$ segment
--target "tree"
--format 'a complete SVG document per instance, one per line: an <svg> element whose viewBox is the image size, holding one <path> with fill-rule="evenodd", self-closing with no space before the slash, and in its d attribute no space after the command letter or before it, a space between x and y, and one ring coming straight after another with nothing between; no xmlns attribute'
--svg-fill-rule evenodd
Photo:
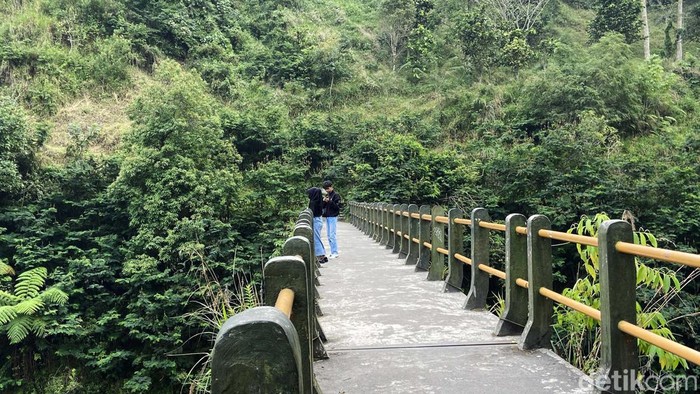
<svg viewBox="0 0 700 394"><path fill-rule="evenodd" d="M119 283L124 286L123 300L130 300L122 308L119 326L129 337L132 361L131 377L123 386L126 391L137 392L151 391L155 385L172 385L178 380L178 371L192 366L187 356L166 358L163 354L202 352L202 344L186 340L202 331L198 322L189 321L186 315L202 302L198 294L191 294L203 276L198 273L209 268L221 272L221 278L231 278L236 245L241 240L232 225L237 208L240 204L241 178L238 168L240 158L229 141L223 140L223 131L217 110L219 105L207 92L206 84L198 75L184 70L175 61L163 61L156 70L156 82L137 99L130 111L135 127L128 138L119 176L110 188L111 197L127 210L130 236L124 241L124 257Z"/></svg>
<svg viewBox="0 0 700 394"><path fill-rule="evenodd" d="M21 191L24 179L33 165L33 152L27 124L27 116L18 104L9 98L0 95L0 204L6 201L11 201Z"/></svg>
<svg viewBox="0 0 700 394"><path fill-rule="evenodd" d="M676 60L678 61L682 60L683 56L683 51L682 44L684 32L683 27L683 0L678 0L677 26L677 30L676 53Z"/></svg>
<svg viewBox="0 0 700 394"><path fill-rule="evenodd" d="M408 39L412 29L414 28L414 19L416 11L415 2L412 0L384 0L380 6L381 22L379 29L379 41L388 46L391 58L392 71L395 71L398 63L405 53Z"/></svg>
<svg viewBox="0 0 700 394"><path fill-rule="evenodd" d="M549 2L549 0L488 0L488 2L497 12L506 24L510 25L513 29L527 31L531 29L540 20L538 19Z"/></svg>
<svg viewBox="0 0 700 394"><path fill-rule="evenodd" d="M624 36L627 43L631 43L639 39L639 33L642 22L639 17L640 13L640 3L636 0L596 0L596 15L591 23L589 27L589 34L592 41L597 41L605 34L611 32L616 32L620 33Z"/></svg>
<svg viewBox="0 0 700 394"><path fill-rule="evenodd" d="M485 69L494 65L498 62L501 48L505 39L504 34L498 24L485 15L485 11L481 10L467 12L458 16L456 24L456 33L464 56L478 74L481 75Z"/></svg>
<svg viewBox="0 0 700 394"><path fill-rule="evenodd" d="M647 0L641 0L642 18L642 34L644 42L644 56L645 60L649 60L651 56L650 49L650 36L648 20L647 9Z"/></svg>

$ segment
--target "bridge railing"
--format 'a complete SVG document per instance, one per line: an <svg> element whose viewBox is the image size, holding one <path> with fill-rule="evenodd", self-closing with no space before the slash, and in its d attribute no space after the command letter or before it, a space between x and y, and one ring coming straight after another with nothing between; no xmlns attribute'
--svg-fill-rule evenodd
<svg viewBox="0 0 700 394"><path fill-rule="evenodd" d="M406 264L414 264L417 270L428 270L427 280L442 280L446 268L443 291L461 291L464 263L471 267L470 283L464 309L484 309L489 289L489 277L494 276L504 280L505 296L505 307L494 332L498 336L520 334L519 347L523 349L550 347L551 325L554 301L580 312L600 322L602 332L600 374L610 382L617 377L634 380L639 366L637 340L638 338L700 366L700 352L660 336L636 325L636 271L634 256L647 257L700 269L700 255L633 244L633 231L630 224L621 220L610 220L602 224L596 237L581 236L551 230L550 220L544 215L534 215L528 218L520 214L507 215L504 224L492 222L486 209L478 208L471 211L468 219L460 209L453 208L445 215L443 208L438 206L351 202L349 206L351 222L375 240L406 259ZM553 291L552 254L551 240L570 242L599 248L600 280L600 311ZM505 271L490 267L489 231L499 231L505 233ZM464 233L467 225L471 232L470 258L464 255Z"/></svg>
<svg viewBox="0 0 700 394"><path fill-rule="evenodd" d="M319 296L315 286L320 275L315 257L314 248L311 211L307 209L301 213L295 226L293 236L287 239L283 246L283 256L272 258L265 265L263 271L263 306L252 308L231 317L223 324L216 338L212 354L212 394L267 392L313 393L319 392L313 372L313 360L328 358L323 345L325 337L317 319L321 312L317 302Z"/></svg>

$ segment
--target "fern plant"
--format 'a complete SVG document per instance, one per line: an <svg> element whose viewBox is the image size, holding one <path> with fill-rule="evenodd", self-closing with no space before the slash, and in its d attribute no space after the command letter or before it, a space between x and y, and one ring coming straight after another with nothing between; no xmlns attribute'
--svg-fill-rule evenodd
<svg viewBox="0 0 700 394"><path fill-rule="evenodd" d="M554 327L557 337L554 344L573 365L588 373L598 369L601 336L599 327L595 320L587 316L571 310L561 305L557 305L555 310L556 320ZM635 257L637 287L645 287L654 291L654 297L646 303L644 308L638 301L636 307L638 325L666 338L674 340L674 336L667 326L667 322L661 311L673 297L677 296L681 289L688 283L679 281L675 272L665 267L658 268L647 265ZM599 310L600 304L599 259L597 247L577 244L577 249L582 261L585 275L577 280L572 287L564 290L561 294ZM638 345L642 358L646 359L645 368L649 372L654 359L658 361L662 371L673 371L679 367L688 368L686 360L638 339ZM600 225L609 218L605 213L600 213L591 218L583 216L577 225L572 227L568 232L588 236L596 237ZM647 231L634 231L634 244L657 246L657 239Z"/></svg>
<svg viewBox="0 0 700 394"><path fill-rule="evenodd" d="M18 275L14 284L14 291L10 292L0 288L0 331L5 331L11 344L17 344L27 337L31 332L37 336L42 337L46 336L47 321L41 312L51 305L64 305L68 299L68 295L56 287L51 287L42 291L48 274L45 267L37 267L24 272ZM0 276L14 276L14 270L7 264L0 262Z"/></svg>

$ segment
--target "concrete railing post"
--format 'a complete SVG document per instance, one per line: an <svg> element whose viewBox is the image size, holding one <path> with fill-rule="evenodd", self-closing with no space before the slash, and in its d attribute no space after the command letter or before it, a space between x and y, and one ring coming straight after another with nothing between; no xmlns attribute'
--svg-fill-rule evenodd
<svg viewBox="0 0 700 394"><path fill-rule="evenodd" d="M445 260L444 255L437 251L438 248L445 248L445 233L444 224L436 221L436 216L444 216L444 209L439 206L434 206L431 213L432 217L431 228L432 226L431 243L432 247L431 256L431 264L428 273L427 280L442 280L445 267Z"/></svg>
<svg viewBox="0 0 700 394"><path fill-rule="evenodd" d="M403 259L407 257L409 250L409 241L406 237L410 232L410 227L409 219L404 215L408 214L408 204L402 204L400 210L401 208L401 215L399 216L400 222L399 220L401 231L401 246L399 251L398 258Z"/></svg>
<svg viewBox="0 0 700 394"><path fill-rule="evenodd" d="M637 339L619 330L618 325L620 321L626 321L636 325L636 269L634 256L619 252L614 248L618 241L633 243L633 230L628 222L621 220L610 220L604 222L599 229L598 235L600 274L600 285L601 337L601 361L599 374L606 377L607 387L598 387L606 392L617 393L635 393L635 385L626 383L636 381L639 365Z"/></svg>
<svg viewBox="0 0 700 394"><path fill-rule="evenodd" d="M310 393L309 377L304 374L309 360L302 360L301 344L294 326L284 313L273 307L258 307L241 312L228 319L222 326L216 338L212 354L211 369L211 386L212 394L243 394L261 392L283 392Z"/></svg>
<svg viewBox="0 0 700 394"><path fill-rule="evenodd" d="M462 224L454 223L454 219L463 218L463 212L457 208L453 208L448 211L449 224L448 225L448 248L449 252L448 259L448 270L447 277L444 284L443 291L448 292L461 292L463 277L464 264L454 257L456 253L463 254L464 248L464 228Z"/></svg>
<svg viewBox="0 0 700 394"><path fill-rule="evenodd" d="M505 248L505 261L506 269L505 292L505 308L494 332L496 336L518 335L522 333L523 329L527 322L528 314L528 294L527 289L521 287L516 284L516 279L520 278L524 279L528 277L527 270L527 237L516 232L516 227L526 227L526 219L524 215L518 214L511 214L506 217Z"/></svg>
<svg viewBox="0 0 700 394"><path fill-rule="evenodd" d="M377 204L377 217L379 221L379 244L382 245L386 245L386 234L383 227L387 225L384 221L384 215L385 203L381 202Z"/></svg>
<svg viewBox="0 0 700 394"><path fill-rule="evenodd" d="M539 288L544 287L551 289L553 284L551 239L538 236L541 229L549 230L551 226L549 219L542 215L534 215L527 220L528 278L528 320L520 339L519 346L523 351L536 348L551 348L550 340L553 311L553 301L539 294Z"/></svg>
<svg viewBox="0 0 700 394"><path fill-rule="evenodd" d="M378 242L381 240L380 217L380 203L373 203L373 207L374 235L373 237L374 241Z"/></svg>
<svg viewBox="0 0 700 394"><path fill-rule="evenodd" d="M391 220L393 232L393 237L392 235L393 240L392 245L393 246L392 253L399 253L401 246L401 239L399 235L400 229L400 204L394 204L392 208L393 212Z"/></svg>
<svg viewBox="0 0 700 394"><path fill-rule="evenodd" d="M423 215L431 215L431 207L428 205L422 205L419 209L419 213L421 217L419 220L419 226L418 237L420 242L418 248L418 259L415 270L418 271L427 271L430 265L431 249L425 246L424 243L426 242L430 243L432 235L431 230L431 220L423 220Z"/></svg>
<svg viewBox="0 0 700 394"><path fill-rule="evenodd" d="M323 345L322 330L317 319L317 315L323 315L317 302L315 284L313 278L315 274L312 264L313 260L311 252L311 244L306 236L293 236L287 240L283 246L283 254L290 256L297 256L301 257L305 264L307 277L307 297L309 304L312 308L312 312L309 315L309 325L312 336L312 354L315 359L327 359L328 357ZM295 228L303 231L304 233L308 233L309 228L304 226Z"/></svg>
<svg viewBox="0 0 700 394"><path fill-rule="evenodd" d="M393 230L393 223L394 213L393 215L394 205L392 204L387 204L386 208L387 210L386 215L387 237L386 249L393 249L395 244L395 238Z"/></svg>
<svg viewBox="0 0 700 394"><path fill-rule="evenodd" d="M370 234L370 214L369 203L364 203L364 233L369 236Z"/></svg>
<svg viewBox="0 0 700 394"><path fill-rule="evenodd" d="M480 309L485 307L489 289L489 274L479 269L479 264L489 265L490 246L489 233L489 229L483 228L479 226L479 222L484 221L489 222L490 218L487 210L483 208L475 208L471 213L471 258L472 262L471 267L471 275L470 288L464 306L465 309Z"/></svg>
<svg viewBox="0 0 700 394"><path fill-rule="evenodd" d="M416 219L411 216L412 215L418 214L419 210L418 205L412 204L408 206L409 217L408 220L408 227L409 241L408 254L406 258L406 265L415 265L418 260L418 255L419 245L412 240L419 237L419 219Z"/></svg>
<svg viewBox="0 0 700 394"><path fill-rule="evenodd" d="M280 256L267 261L263 269L264 280L263 285L263 303L267 306L274 306L278 295L281 290L287 288L293 290L295 295L290 320L296 329L300 344L302 373L305 388L303 392L311 393L313 389L312 324L312 309L313 305L309 302L306 275L307 269L304 260L298 256Z"/></svg>
<svg viewBox="0 0 700 394"><path fill-rule="evenodd" d="M386 247L386 249L393 249L393 235L390 230L391 224L392 212L391 214L392 205L386 202L383 207L384 211L383 213L384 233L384 244Z"/></svg>

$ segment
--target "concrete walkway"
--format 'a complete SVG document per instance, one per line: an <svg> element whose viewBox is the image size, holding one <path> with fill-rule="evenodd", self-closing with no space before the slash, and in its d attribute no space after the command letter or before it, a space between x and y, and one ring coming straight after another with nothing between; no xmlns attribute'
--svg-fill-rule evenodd
<svg viewBox="0 0 700 394"><path fill-rule="evenodd" d="M346 222L338 222L339 257L321 267L320 305L324 315L318 319L328 339L326 346L330 359L313 363L316 377L324 394L351 393L593 393L585 375L551 352L544 350L525 352L517 348L517 337L497 337L492 334L498 318L487 311L468 311L461 308L466 296L461 293L442 293L442 282L426 281L427 272L415 272L414 268Z"/></svg>

